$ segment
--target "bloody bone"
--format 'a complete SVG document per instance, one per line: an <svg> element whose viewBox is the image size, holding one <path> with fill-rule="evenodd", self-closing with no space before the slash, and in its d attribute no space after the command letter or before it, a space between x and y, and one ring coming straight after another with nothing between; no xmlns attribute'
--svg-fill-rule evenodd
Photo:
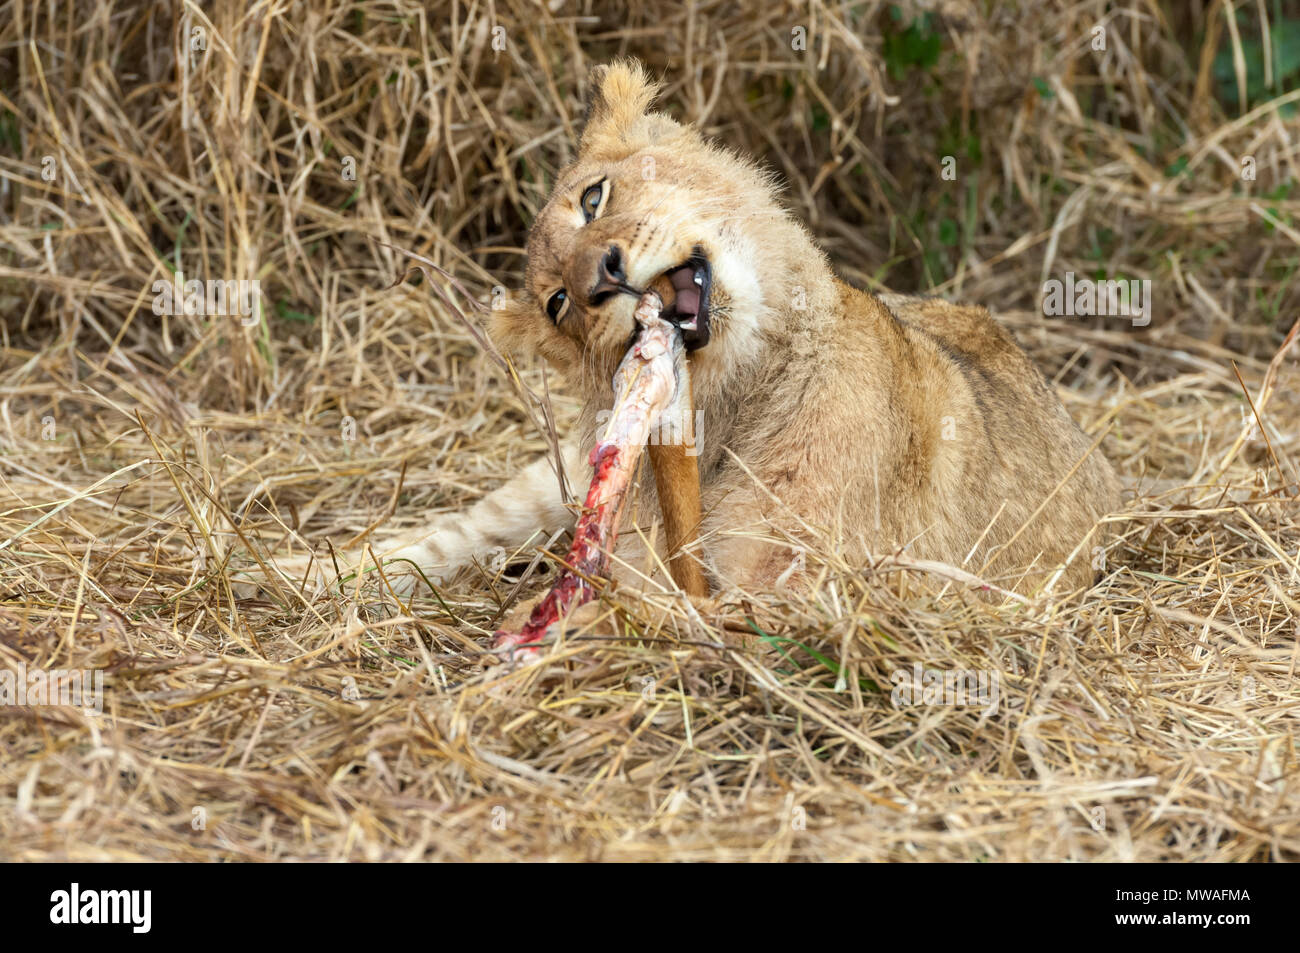
<svg viewBox="0 0 1300 953"><path fill-rule="evenodd" d="M561 575L518 633L496 632L495 649L525 646L540 640L559 619L596 596L590 580L606 575L617 532L617 523L641 452L657 423L670 411L677 421L691 421L691 394L683 342L678 329L658 316L663 303L654 291L644 293L634 314L641 331L614 374L615 407L590 457L594 473ZM668 544L675 551L698 530L700 515L698 468L694 457L686 454L684 446L655 446L650 449ZM707 595L708 588L698 564L689 555L673 557L669 566L677 583L691 595Z"/></svg>

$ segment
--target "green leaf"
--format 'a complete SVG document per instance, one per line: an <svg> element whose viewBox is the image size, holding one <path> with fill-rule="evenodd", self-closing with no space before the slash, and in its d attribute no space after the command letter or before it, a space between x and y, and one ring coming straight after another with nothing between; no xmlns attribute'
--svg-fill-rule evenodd
<svg viewBox="0 0 1300 953"><path fill-rule="evenodd" d="M22 152L21 137L18 128L17 116L11 111L7 109L0 111L0 142L4 143L15 155Z"/></svg>
<svg viewBox="0 0 1300 953"><path fill-rule="evenodd" d="M780 647L780 643L792 645L802 649L815 660L838 678L842 671L842 666L822 653L806 644L795 639L767 634L756 625L753 620L747 618L746 622L759 637L777 650L785 660L793 664L797 665L794 659ZM881 692L879 686L871 679L859 678L859 686L863 690L875 693Z"/></svg>
<svg viewBox="0 0 1300 953"><path fill-rule="evenodd" d="M905 72L912 69L926 70L935 65L942 50L942 35L931 30L929 13L923 13L900 32L887 32L882 37L882 54L892 79L900 79ZM897 22L901 22L902 12L896 5L891 8L891 16Z"/></svg>
<svg viewBox="0 0 1300 953"><path fill-rule="evenodd" d="M939 227L939 240L941 244L951 247L956 245L959 237L958 227L956 221L951 218L944 218L940 220Z"/></svg>
<svg viewBox="0 0 1300 953"><path fill-rule="evenodd" d="M286 300L282 299L276 302L276 310L277 314L281 319L305 323L315 323L316 316L304 312L292 309Z"/></svg>
<svg viewBox="0 0 1300 953"><path fill-rule="evenodd" d="M1295 87L1295 78L1300 72L1300 19L1278 19L1270 22L1269 39L1272 50L1273 83L1271 88L1264 85L1264 49L1262 39L1242 39L1241 46L1245 69L1247 106ZM1220 100L1226 105L1236 106L1238 102L1238 88L1234 48L1229 31L1224 31L1223 46L1216 55L1212 67ZM1253 26L1255 34L1260 34L1252 16L1241 20L1243 26Z"/></svg>

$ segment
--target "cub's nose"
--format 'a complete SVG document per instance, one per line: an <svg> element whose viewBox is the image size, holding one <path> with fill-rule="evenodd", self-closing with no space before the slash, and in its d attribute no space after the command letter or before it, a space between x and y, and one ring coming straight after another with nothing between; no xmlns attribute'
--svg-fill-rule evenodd
<svg viewBox="0 0 1300 953"><path fill-rule="evenodd" d="M620 284L626 281L626 274L624 269L622 252L617 245L611 245L605 254L601 262L602 278L615 284Z"/></svg>
<svg viewBox="0 0 1300 953"><path fill-rule="evenodd" d="M612 244L602 253L596 268L595 282L588 293L592 305L598 305L613 295L623 292L634 294L636 293L626 285L625 257L618 245Z"/></svg>

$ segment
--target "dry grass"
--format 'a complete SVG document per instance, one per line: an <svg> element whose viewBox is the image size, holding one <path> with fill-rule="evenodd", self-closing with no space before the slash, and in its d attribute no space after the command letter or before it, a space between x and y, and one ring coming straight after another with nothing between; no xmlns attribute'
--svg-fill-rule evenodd
<svg viewBox="0 0 1300 953"><path fill-rule="evenodd" d="M940 60L910 68L886 4L635 6L357 2L186 3L183 25L166 3L0 2L0 656L4 667L102 669L107 680L102 716L67 707L0 707L0 856L21 859L573 859L1280 860L1300 857L1297 664L1300 606L1298 349L1283 343L1300 310L1297 174L1296 90L1250 96L1245 53L1261 16L1296 19L1295 3L1244 3L1230 25L1219 2L940 2ZM483 668L481 650L514 584L485 567L401 609L373 583L341 593L282 587L245 598L231 575L308 544L405 527L476 498L548 446L535 412L452 312L467 300L446 281L394 284L407 269L393 245L429 256L479 299L519 279L523 232L568 156L588 65L631 52L667 78L667 108L772 164L789 182L788 196L851 281L958 296L998 308L1092 434L1111 428L1104 446L1133 489L1099 587L1072 598L993 606L895 561L864 569L814 554L822 585L808 597L756 592L729 624L762 626L782 650L712 650L717 635L620 592L611 597L644 640L571 643L538 667ZM1102 319L1043 319L1039 282L1067 271L1153 279L1157 297L1149 329ZM261 279L266 321L153 315L150 287L178 265L189 277ZM1000 672L999 709L891 704L891 673L914 666ZM552 409L562 426L576 408L552 380ZM939 179L942 155L960 157L957 182ZM792 26L808 27L808 52L790 50ZM1097 21L1108 24L1106 53L1089 47ZM206 51L181 52L192 28L202 29ZM544 370L530 366L521 379L542 394ZM356 157L356 182L343 179L342 155ZM1238 176L1245 155L1256 159L1256 181ZM506 51L492 52L492 27L505 28Z"/></svg>

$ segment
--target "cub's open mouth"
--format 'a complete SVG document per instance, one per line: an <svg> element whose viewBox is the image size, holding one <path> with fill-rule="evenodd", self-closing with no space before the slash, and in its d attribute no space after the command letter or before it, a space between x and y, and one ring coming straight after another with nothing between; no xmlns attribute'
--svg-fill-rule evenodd
<svg viewBox="0 0 1300 953"><path fill-rule="evenodd" d="M700 249L696 249L695 254L683 264L668 271L664 275L672 284L672 294L663 296L667 305L660 316L680 328L686 350L695 350L707 344L710 338L710 321L709 308L711 285L711 265Z"/></svg>

